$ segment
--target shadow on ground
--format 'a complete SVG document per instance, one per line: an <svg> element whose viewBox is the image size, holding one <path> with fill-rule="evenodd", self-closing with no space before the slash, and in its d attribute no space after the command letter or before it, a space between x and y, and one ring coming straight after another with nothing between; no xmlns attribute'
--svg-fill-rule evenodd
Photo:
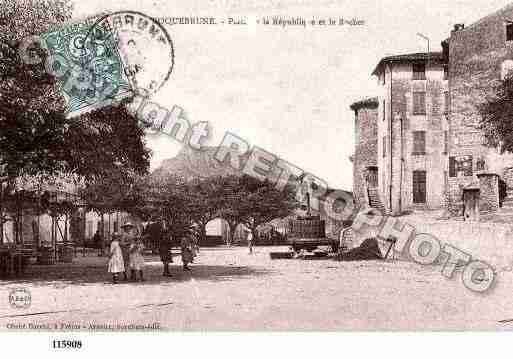
<svg viewBox="0 0 513 359"><path fill-rule="evenodd" d="M103 283L112 285L112 277L110 273L107 273L107 268L105 263L96 259L96 263L80 263L80 260L70 264L62 263L48 266L38 265L32 265L28 267L25 274L18 278L0 278L0 286L5 285L20 285L29 283L35 286L44 286L51 285L64 287L68 285L83 285ZM170 277L166 277L162 276L163 266L161 262L148 260L144 270L145 282L138 282L124 281L122 273L118 285L135 285L133 286L164 284L168 283L189 281L192 279L200 281L202 280L215 281L229 281L239 277L268 275L270 271L260 268L254 268L247 266L223 265L212 265L194 264L190 265L191 271L187 272L183 271L180 263L175 263L170 265Z"/></svg>

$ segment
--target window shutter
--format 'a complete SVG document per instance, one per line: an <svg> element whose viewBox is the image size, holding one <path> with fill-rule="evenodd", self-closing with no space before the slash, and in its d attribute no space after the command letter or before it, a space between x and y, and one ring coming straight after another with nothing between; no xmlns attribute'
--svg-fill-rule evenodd
<svg viewBox="0 0 513 359"><path fill-rule="evenodd" d="M449 157L449 177L456 177L456 162L455 157Z"/></svg>
<svg viewBox="0 0 513 359"><path fill-rule="evenodd" d="M510 23L506 25L506 37L507 41L512 41L513 39L513 24Z"/></svg>
<svg viewBox="0 0 513 359"><path fill-rule="evenodd" d="M426 78L426 65L424 64L413 64L413 80L425 80Z"/></svg>
<svg viewBox="0 0 513 359"><path fill-rule="evenodd" d="M413 134L413 154L416 155L424 155L425 153L426 148L425 137L425 132L423 131L414 131Z"/></svg>
<svg viewBox="0 0 513 359"><path fill-rule="evenodd" d="M426 93L424 92L414 92L413 95L413 109L414 115L425 115L426 113Z"/></svg>

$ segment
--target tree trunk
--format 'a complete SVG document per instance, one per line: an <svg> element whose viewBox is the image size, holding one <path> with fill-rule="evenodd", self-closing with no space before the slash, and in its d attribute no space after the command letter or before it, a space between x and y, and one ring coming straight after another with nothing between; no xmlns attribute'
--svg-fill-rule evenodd
<svg viewBox="0 0 513 359"><path fill-rule="evenodd" d="M0 181L0 245L4 243L4 227L3 208L3 181Z"/></svg>
<svg viewBox="0 0 513 359"><path fill-rule="evenodd" d="M113 213L109 212L108 217L108 230L107 237L103 239L105 240L103 241L108 240L110 243L111 235L111 214Z"/></svg>
<svg viewBox="0 0 513 359"><path fill-rule="evenodd" d="M232 222L228 221L229 226L228 243L230 245L232 245L234 241L234 237L235 233L238 223L236 222Z"/></svg>
<svg viewBox="0 0 513 359"><path fill-rule="evenodd" d="M197 245L204 244L206 240L206 227L207 223L202 223L200 226L200 243Z"/></svg>
<svg viewBox="0 0 513 359"><path fill-rule="evenodd" d="M103 241L104 238L104 228L105 230L104 221L104 212L101 212L100 217L101 215L100 224L101 222L100 227L101 225L100 234Z"/></svg>

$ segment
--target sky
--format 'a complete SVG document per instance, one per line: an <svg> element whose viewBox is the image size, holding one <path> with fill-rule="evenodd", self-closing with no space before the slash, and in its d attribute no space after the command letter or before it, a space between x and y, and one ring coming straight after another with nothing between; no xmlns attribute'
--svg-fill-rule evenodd
<svg viewBox="0 0 513 359"><path fill-rule="evenodd" d="M74 18L81 19L105 11L136 10L153 17L180 16L244 17L249 25L165 25L175 47L175 65L168 81L154 97L154 101L169 109L176 105L182 107L190 123L209 121L213 130L209 145L219 145L226 130L323 179L333 188L352 190L352 165L349 159L354 150L354 114L349 107L356 100L378 94L377 80L370 74L382 57L394 54L427 51L427 43L416 34L421 33L431 38L431 51L441 51L440 42L448 37L455 23L470 24L510 3L504 0L443 0L421 1L385 0L338 1L330 0L311 1L301 0L278 1L274 0L254 1L204 0L175 1L165 0L91 0L75 3ZM256 19L273 16L313 18L354 18L365 21L364 26L302 27L270 27L256 24ZM156 169L164 159L174 157L182 145L169 137L160 135L146 138L152 153L151 167Z"/></svg>

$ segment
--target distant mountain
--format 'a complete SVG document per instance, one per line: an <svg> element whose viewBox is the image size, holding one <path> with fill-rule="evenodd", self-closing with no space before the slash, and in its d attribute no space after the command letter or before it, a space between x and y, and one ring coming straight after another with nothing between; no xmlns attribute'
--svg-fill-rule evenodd
<svg viewBox="0 0 513 359"><path fill-rule="evenodd" d="M152 172L152 176L159 178L163 178L171 176L181 177L187 181L197 178L203 178L219 176L239 175L242 173L234 169L227 163L221 163L214 158L219 147L210 147L206 146L199 150L195 150L187 146L183 146L180 152L175 157L163 161L160 167L159 167Z"/></svg>
<svg viewBox="0 0 513 359"><path fill-rule="evenodd" d="M200 150L195 150L187 146L183 146L180 152L174 157L163 161L160 166L152 172L152 176L156 178L166 178L170 176L175 176L180 177L187 181L190 181L197 178L204 178L220 176L228 176L232 175L241 176L243 172L235 169L230 166L229 161L222 163L215 159L215 155L218 151L218 147L205 146ZM282 171L279 167L273 167L271 173L268 177L273 184L278 179ZM242 160L243 162L247 160L248 156L244 156ZM329 191L334 191L330 187ZM351 192L343 191L349 193Z"/></svg>

